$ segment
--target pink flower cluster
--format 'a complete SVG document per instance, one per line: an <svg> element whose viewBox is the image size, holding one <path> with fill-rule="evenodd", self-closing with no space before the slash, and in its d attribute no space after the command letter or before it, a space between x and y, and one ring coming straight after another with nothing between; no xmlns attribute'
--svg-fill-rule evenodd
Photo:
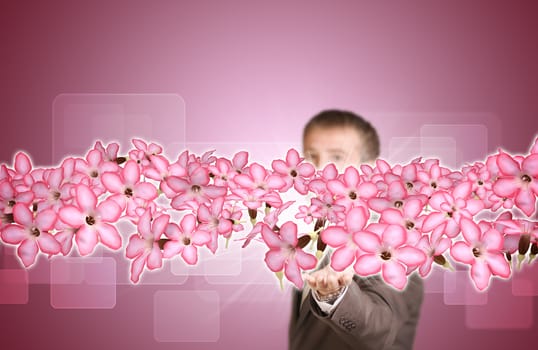
<svg viewBox="0 0 538 350"><path fill-rule="evenodd" d="M270 170L255 162L248 163L248 152L239 152L230 160L207 152L199 157L184 150L173 163L165 157L159 145L133 139L134 149L127 151L128 157L118 156L119 145L113 142L105 148L99 140L84 158L68 157L54 168L34 168L28 156L22 152L16 153L12 169L3 163L0 168L0 234L3 243L16 246L18 256L25 268L33 265L39 252L52 256L74 254L73 241L80 256L91 255L99 243L112 250L121 250L126 239L125 257L132 260L131 281L137 283L146 266L149 270L160 268L164 259L181 259L187 264L197 264L199 249L208 249L215 254L221 240L244 240L243 248L255 240L267 246L266 265L280 277L284 276L299 288L303 286L302 271L312 269L327 246L332 248L331 267L339 272L351 266L360 277L380 274L387 283L398 289L405 288L409 274L415 272L424 277L431 273L433 262L450 269L450 260L469 266L470 276L479 290L487 288L493 276L508 278L511 273L511 256L517 252L519 264L529 255L529 263L538 253L538 223L528 218L535 214L538 191L538 138L527 155L511 155L501 150L487 157L486 161L467 165L457 172L441 166L439 160L418 158L405 165L392 165L377 159L375 166L348 167L342 174L331 164L318 172L293 149L288 151L285 159L273 160ZM292 189L306 200L298 206L295 218L311 228L299 234L297 222L281 219L294 202L283 200L282 194ZM127 238L113 225L122 219L130 220L138 229ZM180 219L171 219L174 212L182 215ZM496 220L488 220L497 211Z"/></svg>

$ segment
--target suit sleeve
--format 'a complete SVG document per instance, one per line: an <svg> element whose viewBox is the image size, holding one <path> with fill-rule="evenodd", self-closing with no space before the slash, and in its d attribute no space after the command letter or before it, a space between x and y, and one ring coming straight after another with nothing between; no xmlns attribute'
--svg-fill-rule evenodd
<svg viewBox="0 0 538 350"><path fill-rule="evenodd" d="M313 314L323 322L327 323L340 337L352 347L381 350L390 348L393 344L396 336L405 323L414 317L418 318L418 314L411 311L422 303L423 295L423 283L420 277L412 274L404 291L399 291L388 285L378 276L373 276L365 278L355 276L344 297L335 309L329 315L322 312L311 294L308 297L308 304Z"/></svg>

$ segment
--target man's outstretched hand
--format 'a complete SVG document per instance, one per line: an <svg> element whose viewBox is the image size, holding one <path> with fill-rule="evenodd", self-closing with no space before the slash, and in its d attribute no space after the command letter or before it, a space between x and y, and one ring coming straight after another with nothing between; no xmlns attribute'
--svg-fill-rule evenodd
<svg viewBox="0 0 538 350"><path fill-rule="evenodd" d="M317 291L318 295L322 297L331 294L335 293L351 283L354 274L353 269L349 268L340 272L335 271L328 265L323 268L314 272L305 274L305 280L313 290Z"/></svg>

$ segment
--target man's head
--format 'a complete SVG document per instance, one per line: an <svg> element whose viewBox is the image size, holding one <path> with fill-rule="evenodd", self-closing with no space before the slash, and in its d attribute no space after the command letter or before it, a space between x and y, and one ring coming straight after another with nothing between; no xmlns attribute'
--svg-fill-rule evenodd
<svg viewBox="0 0 538 350"><path fill-rule="evenodd" d="M317 168L321 168L329 163L334 163L340 171L351 165L356 166L362 163L370 163L379 157L379 151L380 147L378 134L374 127L367 121L352 112L339 110L325 110L313 117L305 126L303 132L303 151L305 158L314 164Z"/></svg>

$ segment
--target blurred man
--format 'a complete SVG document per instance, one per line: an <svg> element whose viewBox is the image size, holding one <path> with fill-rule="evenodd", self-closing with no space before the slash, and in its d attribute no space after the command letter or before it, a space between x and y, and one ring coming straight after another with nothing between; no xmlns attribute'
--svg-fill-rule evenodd
<svg viewBox="0 0 538 350"><path fill-rule="evenodd" d="M305 289L294 291L289 329L289 350L303 350L314 349L321 350L352 349L357 350L412 349L423 296L423 280L414 273L409 277L408 284L403 291L399 291L388 285L377 275L364 278L354 274L351 268L341 272L336 272L329 267L330 257L326 254L315 271L305 276ZM341 173L349 165L358 167L362 163L372 163L379 155L379 139L376 131L371 124L359 116L348 111L328 110L315 115L306 125L303 134L303 150L305 158L310 161L319 169L333 162Z"/></svg>

